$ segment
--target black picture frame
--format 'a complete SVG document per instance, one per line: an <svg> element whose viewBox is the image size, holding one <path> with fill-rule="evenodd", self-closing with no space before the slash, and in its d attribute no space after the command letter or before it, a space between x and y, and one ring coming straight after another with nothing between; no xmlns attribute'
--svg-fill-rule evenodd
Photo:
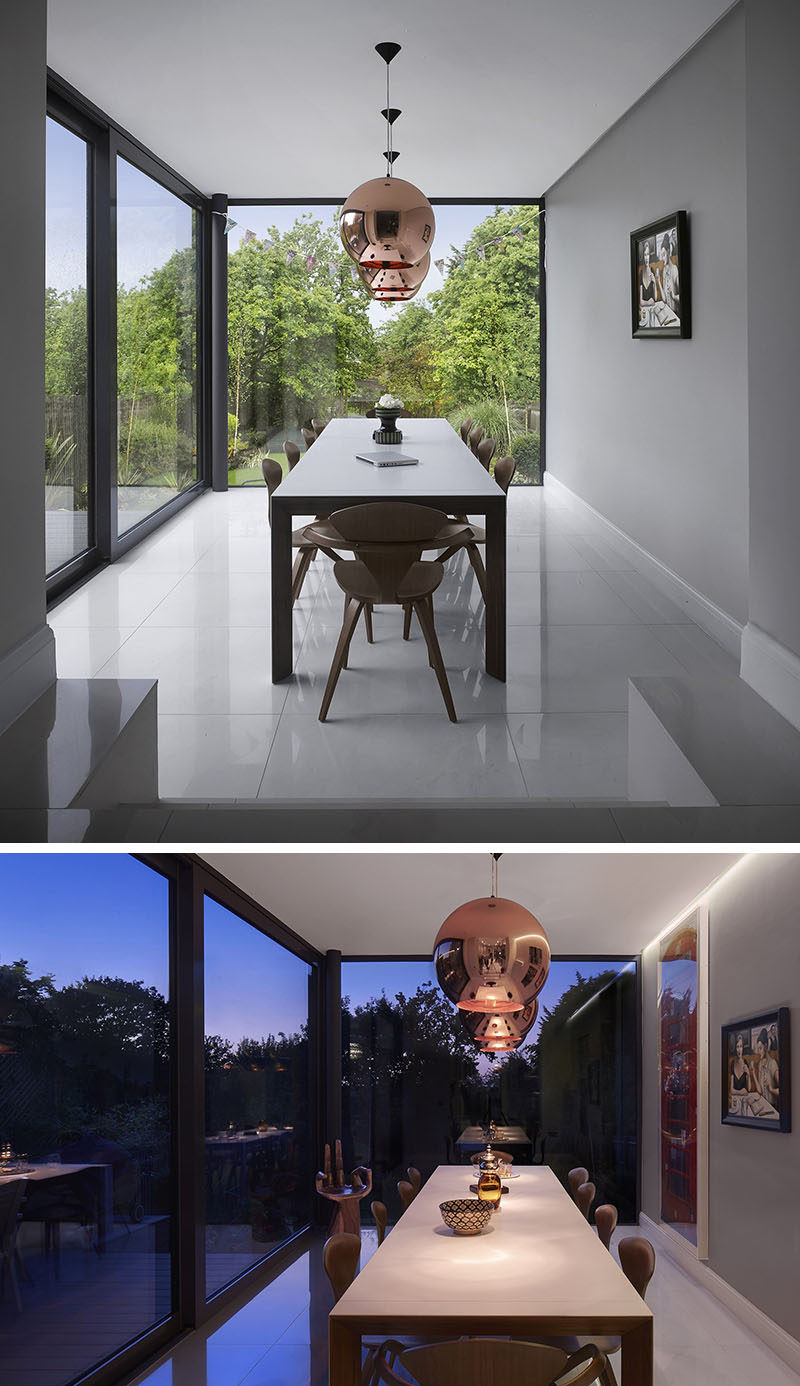
<svg viewBox="0 0 800 1386"><path fill-rule="evenodd" d="M721 1121L727 1124L788 1133L791 1129L790 1014L786 1006L725 1024L721 1028ZM761 1063L764 1056L775 1065L778 1079L778 1102L772 1115L766 1109L766 1099L759 1089L755 1065ZM739 1037L743 1043L742 1061L747 1068L747 1085L738 1095L731 1092L734 1081L733 1064L736 1060ZM765 1033L768 1048L764 1050L762 1037ZM759 1116L758 1107L766 1113ZM743 1072L738 1078L746 1078Z"/></svg>
<svg viewBox="0 0 800 1386"><path fill-rule="evenodd" d="M637 338L691 337L691 278L688 221L686 210L679 210L630 232L632 337ZM644 298L640 297L640 282L644 274L645 252L649 269L646 276L649 282L641 286Z"/></svg>

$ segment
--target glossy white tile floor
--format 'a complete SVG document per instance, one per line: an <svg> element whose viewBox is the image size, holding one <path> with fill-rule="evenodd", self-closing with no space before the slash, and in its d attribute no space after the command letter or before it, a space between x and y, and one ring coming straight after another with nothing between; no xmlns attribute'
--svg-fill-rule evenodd
<svg viewBox="0 0 800 1386"><path fill-rule="evenodd" d="M156 1366L138 1378L134 1386L327 1386L326 1321L332 1298L319 1269L321 1246L302 1256L269 1286L238 1309L193 1334ZM654 1314L654 1386L798 1386L800 1379L706 1290L694 1282L667 1255L660 1255L646 1298ZM363 1234L362 1265L375 1248L370 1231ZM623 1385L619 1354L611 1358L617 1379ZM619 1228L614 1241L635 1229Z"/></svg>
<svg viewBox="0 0 800 1386"><path fill-rule="evenodd" d="M269 540L264 489L248 488L200 498L119 563L99 575L52 611L59 676L159 678L159 786L163 800L213 801L481 799L615 805L627 802L627 678L712 669L736 678L734 660L628 564L594 520L579 518L545 489L513 488L509 498L509 678L504 686L483 672L483 606L464 555L452 562L436 598L436 620L459 720L450 725L416 624L410 644L401 640L401 611L384 607L375 613L376 643L370 648L360 627L325 725L316 716L341 620L342 598L327 560L317 559L294 612L296 667L293 677L277 687L270 681Z"/></svg>

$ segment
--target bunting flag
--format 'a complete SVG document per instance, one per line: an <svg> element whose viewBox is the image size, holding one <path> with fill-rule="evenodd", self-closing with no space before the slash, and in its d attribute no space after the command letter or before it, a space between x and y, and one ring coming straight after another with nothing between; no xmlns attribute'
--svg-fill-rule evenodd
<svg viewBox="0 0 800 1386"><path fill-rule="evenodd" d="M328 272L331 279L335 283L338 278L338 267L333 263L328 264Z"/></svg>
<svg viewBox="0 0 800 1386"><path fill-rule="evenodd" d="M475 248L476 253L480 259L485 261L486 255L486 245L482 245Z"/></svg>
<svg viewBox="0 0 800 1386"><path fill-rule="evenodd" d="M443 257L434 261L436 268L439 270L440 274L444 274L444 267L445 261Z"/></svg>
<svg viewBox="0 0 800 1386"><path fill-rule="evenodd" d="M267 236L265 236L262 241L262 245L264 249L269 249L274 248L274 242Z"/></svg>
<svg viewBox="0 0 800 1386"><path fill-rule="evenodd" d="M249 244L256 239L255 234L252 230L246 229L244 234L243 241L245 245Z"/></svg>
<svg viewBox="0 0 800 1386"><path fill-rule="evenodd" d="M312 254L308 254L305 258L306 270L310 272L317 264L317 258Z"/></svg>
<svg viewBox="0 0 800 1386"><path fill-rule="evenodd" d="M297 252L293 250L288 250L286 253L286 262L289 266L297 256Z"/></svg>
<svg viewBox="0 0 800 1386"><path fill-rule="evenodd" d="M360 278L358 271L354 264L350 266L351 278L354 283L358 283Z"/></svg>
<svg viewBox="0 0 800 1386"><path fill-rule="evenodd" d="M240 225L233 219L226 215L226 219L224 229L224 234L228 234L230 230Z"/></svg>

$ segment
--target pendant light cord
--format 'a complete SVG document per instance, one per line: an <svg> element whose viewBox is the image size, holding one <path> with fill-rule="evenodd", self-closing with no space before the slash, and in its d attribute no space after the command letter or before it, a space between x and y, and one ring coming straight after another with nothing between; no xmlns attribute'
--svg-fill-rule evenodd
<svg viewBox="0 0 800 1386"><path fill-rule="evenodd" d="M491 853L491 898L497 898L499 879L499 872L498 865L499 859L502 853Z"/></svg>
<svg viewBox="0 0 800 1386"><path fill-rule="evenodd" d="M389 116L390 110L390 65L387 61L386 68L386 104L387 116L386 120L387 128L387 178L391 178L392 166L392 161L391 157L392 149L392 123Z"/></svg>

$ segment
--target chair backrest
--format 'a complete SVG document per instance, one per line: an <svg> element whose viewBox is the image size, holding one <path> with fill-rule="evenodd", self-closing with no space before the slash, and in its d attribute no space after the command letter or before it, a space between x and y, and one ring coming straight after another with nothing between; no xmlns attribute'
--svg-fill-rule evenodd
<svg viewBox="0 0 800 1386"><path fill-rule="evenodd" d="M478 445L476 449L476 455L484 467L488 470L492 459L496 451L497 444L494 439L487 437L482 440Z"/></svg>
<svg viewBox="0 0 800 1386"><path fill-rule="evenodd" d="M289 470L292 470L299 460L301 455L300 449L298 445L290 440L285 440L283 447L284 453L287 459Z"/></svg>
<svg viewBox="0 0 800 1386"><path fill-rule="evenodd" d="M353 1233L334 1233L326 1242L323 1249L323 1266L327 1275L337 1302L354 1280L358 1266L361 1248L360 1237Z"/></svg>
<svg viewBox="0 0 800 1386"><path fill-rule="evenodd" d="M584 1167L575 1167L569 1171L567 1178L572 1197L575 1198L577 1190L580 1186L588 1181L589 1177L589 1171Z"/></svg>
<svg viewBox="0 0 800 1386"><path fill-rule="evenodd" d="M326 422L312 418L311 422L314 432L318 438L326 426Z"/></svg>
<svg viewBox="0 0 800 1386"><path fill-rule="evenodd" d="M316 440L317 435L313 430L303 427L301 430L302 435L307 449L311 447Z"/></svg>
<svg viewBox="0 0 800 1386"><path fill-rule="evenodd" d="M466 444L468 441L469 434L473 424L473 420L468 417L460 424L460 434L463 442Z"/></svg>
<svg viewBox="0 0 800 1386"><path fill-rule="evenodd" d="M387 1207L382 1201L376 1200L371 1203L371 1210L377 1229L378 1245L381 1245L386 1235L387 1217Z"/></svg>
<svg viewBox="0 0 800 1386"><path fill-rule="evenodd" d="M615 1206L610 1204L604 1204L597 1207L594 1214L595 1225L600 1239L606 1249L610 1249L610 1240L618 1221L618 1212Z"/></svg>
<svg viewBox="0 0 800 1386"><path fill-rule="evenodd" d="M504 492L507 493L516 469L516 462L514 458L510 456L506 456L499 459L495 462L494 473L494 479Z"/></svg>
<svg viewBox="0 0 800 1386"><path fill-rule="evenodd" d="M421 1175L419 1170L413 1166L409 1166L407 1171L408 1179L414 1190L415 1195L420 1191L421 1185Z"/></svg>
<svg viewBox="0 0 800 1386"><path fill-rule="evenodd" d="M460 1386L506 1386L510 1382L520 1382L527 1386L552 1386L562 1372L568 1359L566 1353L559 1347L530 1342L485 1338L471 1338L406 1348L397 1357L395 1362L421 1386L440 1386L444 1383L456 1383ZM376 1364L378 1381L394 1384L407 1381L379 1353ZM591 1381L593 1377L580 1375L578 1381Z"/></svg>
<svg viewBox="0 0 800 1386"><path fill-rule="evenodd" d="M397 1184L397 1190L403 1206L403 1211L406 1211L415 1198L415 1192L411 1183L405 1180L400 1180Z"/></svg>
<svg viewBox="0 0 800 1386"><path fill-rule="evenodd" d="M478 425L469 433L468 443L472 451L477 455L477 449L478 445L482 439L485 431L483 427Z"/></svg>
<svg viewBox="0 0 800 1386"><path fill-rule="evenodd" d="M436 536L448 521L444 513L426 506L395 501L391 502L375 502L347 508L336 512L330 518L330 525L353 549L357 558L367 567L380 592L375 601L390 603L397 601L397 589L413 564L420 559L422 551Z"/></svg>
<svg viewBox="0 0 800 1386"><path fill-rule="evenodd" d="M635 1236L620 1239L617 1248L622 1269L631 1283L644 1300L646 1291L654 1272L656 1259L653 1246L646 1238Z"/></svg>
<svg viewBox="0 0 800 1386"><path fill-rule="evenodd" d="M12 1247L16 1236L17 1222L19 1211L25 1196L27 1181L24 1177L0 1183L0 1251L6 1253Z"/></svg>
<svg viewBox="0 0 800 1386"><path fill-rule="evenodd" d="M261 466L262 472L268 491L270 498L282 480L283 474L280 464L276 459L267 456L262 459Z"/></svg>
<svg viewBox="0 0 800 1386"><path fill-rule="evenodd" d="M594 1183L590 1182L586 1182L577 1189L575 1196L575 1201L580 1210L584 1215L588 1219L591 1206L594 1201L596 1193L596 1189Z"/></svg>
<svg viewBox="0 0 800 1386"><path fill-rule="evenodd" d="M403 408L397 411L397 417L403 418L407 418L412 417L411 411Z"/></svg>
<svg viewBox="0 0 800 1386"><path fill-rule="evenodd" d="M377 412L374 407L367 410L364 417L372 419L377 418Z"/></svg>

